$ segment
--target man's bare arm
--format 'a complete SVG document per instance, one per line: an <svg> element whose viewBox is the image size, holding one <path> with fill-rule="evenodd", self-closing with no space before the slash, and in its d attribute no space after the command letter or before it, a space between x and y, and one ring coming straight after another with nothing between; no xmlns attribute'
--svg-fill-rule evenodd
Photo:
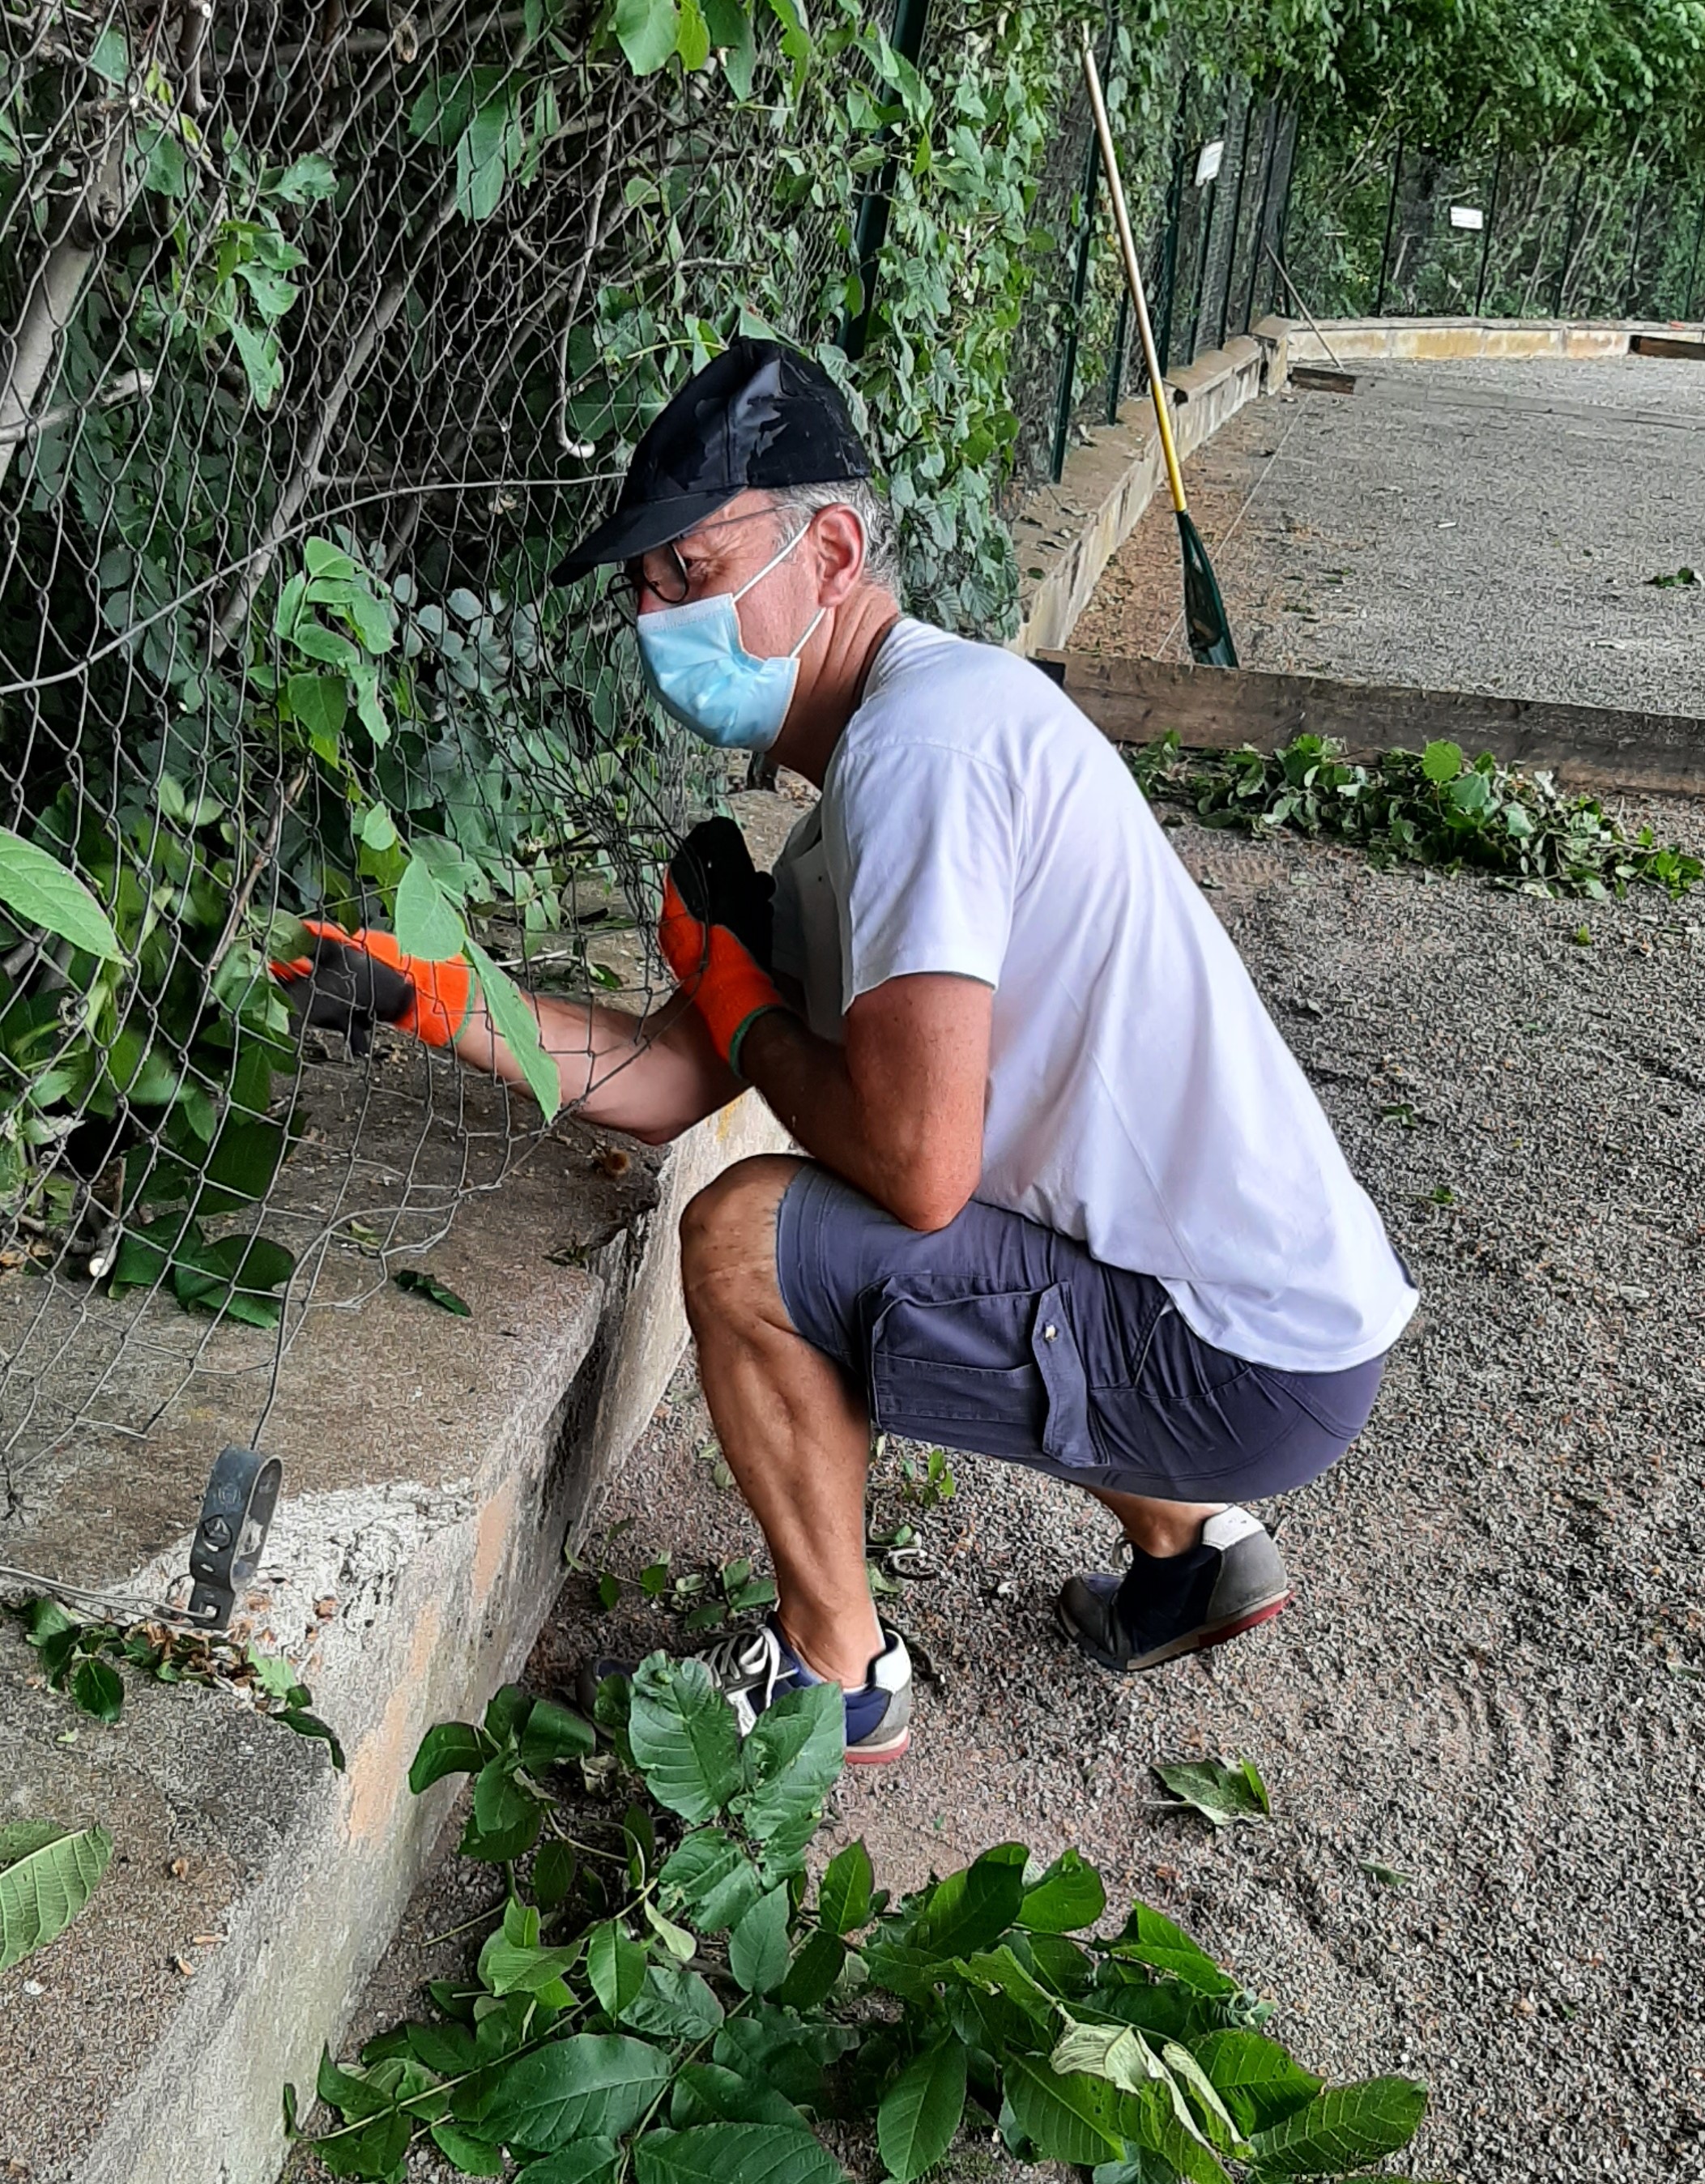
<svg viewBox="0 0 1705 2184"><path fill-rule="evenodd" d="M893 979L856 1000L846 1016L844 1046L822 1040L787 1011L772 1011L753 1022L739 1048L740 1067L804 1148L910 1227L926 1231L946 1227L972 1195L981 1171L993 992L979 982L951 975L921 974Z"/></svg>
<svg viewBox="0 0 1705 2184"><path fill-rule="evenodd" d="M718 1056L694 1009L676 994L644 1017L602 1004L578 1004L551 996L524 997L539 1022L542 1045L557 1066L565 1104L574 1105L582 1118L657 1145L670 1140L738 1096L742 1085ZM462 1062L525 1090L524 1075L477 995L454 1049Z"/></svg>

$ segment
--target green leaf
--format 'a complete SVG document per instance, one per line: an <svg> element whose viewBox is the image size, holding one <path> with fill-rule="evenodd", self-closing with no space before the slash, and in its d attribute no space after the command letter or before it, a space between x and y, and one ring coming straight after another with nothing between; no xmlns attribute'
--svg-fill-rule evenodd
<svg viewBox="0 0 1705 2184"><path fill-rule="evenodd" d="M844 2184L844 2172L823 2146L808 2131L777 2125L717 2123L678 2131L652 2130L637 2140L633 2150L637 2184Z"/></svg>
<svg viewBox="0 0 1705 2184"><path fill-rule="evenodd" d="M1025 1892L1016 1923L1030 1930L1048 1933L1062 1933L1093 1926L1106 1909L1106 1891L1099 1872L1076 1851L1068 1849L1047 1869L1041 1880Z"/></svg>
<svg viewBox="0 0 1705 2184"><path fill-rule="evenodd" d="M702 2042L715 2034L724 2020L724 2009L704 1978L679 1963L658 1963L648 1965L640 1993L622 2012L622 2026L649 2036L675 2042Z"/></svg>
<svg viewBox="0 0 1705 2184"><path fill-rule="evenodd" d="M780 1990L779 1999L783 2005L805 2013L821 2006L836 1985L846 1962L847 1946L834 1932L820 1928L811 1933L793 1958Z"/></svg>
<svg viewBox="0 0 1705 2184"><path fill-rule="evenodd" d="M686 1836L661 1868L658 1881L666 1903L681 1908L700 1931L711 1935L727 1930L749 1910L761 1892L761 1884L751 1861L729 1836L717 1829L700 1829Z"/></svg>
<svg viewBox="0 0 1705 2184"><path fill-rule="evenodd" d="M635 76L644 77L663 67L675 52L678 37L678 14L676 0L616 0L611 27Z"/></svg>
<svg viewBox="0 0 1705 2184"><path fill-rule="evenodd" d="M335 1771L345 1771L346 1758L339 1740L332 1728L320 1718L300 1707L284 1708L270 1717L281 1725L303 1736L325 1742L328 1747L331 1761Z"/></svg>
<svg viewBox="0 0 1705 2184"><path fill-rule="evenodd" d="M779 1985L787 1970L789 1955L788 1933L789 1913L788 1892L785 1886L774 1888L761 1897L731 1930L728 1945L729 1969L738 1983L749 1994L766 1994Z"/></svg>
<svg viewBox="0 0 1705 2184"><path fill-rule="evenodd" d="M1013 1924L1022 1903L1028 1851L1022 1844L1007 1843L986 1851L968 1868L945 1877L931 1892L911 1937L915 1946L941 1958L961 1958L988 1948Z"/></svg>
<svg viewBox="0 0 1705 2184"><path fill-rule="evenodd" d="M1408 2144L1424 2116L1428 2098L1424 2084L1390 2075L1329 2090L1251 2140L1252 2154L1263 2174L1279 2176L1334 2176L1360 2168Z"/></svg>
<svg viewBox="0 0 1705 2184"><path fill-rule="evenodd" d="M671 2122L677 2130L696 2123L726 2122L777 2125L797 2130L806 2128L801 2114L772 2085L718 2064L689 2064L678 2073L671 2091Z"/></svg>
<svg viewBox="0 0 1705 2184"><path fill-rule="evenodd" d="M513 979L496 965L479 944L469 939L465 944L467 956L477 972L481 994L493 1025L515 1060L546 1120L551 1119L562 1106L562 1084L556 1061L543 1050L538 1018Z"/></svg>
<svg viewBox="0 0 1705 2184"><path fill-rule="evenodd" d="M1463 771L1464 754L1461 746L1453 741L1435 740L1428 743L1422 755L1422 770L1426 780L1441 785L1455 780Z"/></svg>
<svg viewBox="0 0 1705 2184"><path fill-rule="evenodd" d="M87 1657L78 1663L70 1680L71 1696L82 1710L106 1723L115 1723L120 1719L124 1700L124 1685L117 1672L106 1662Z"/></svg>
<svg viewBox="0 0 1705 2184"><path fill-rule="evenodd" d="M268 408L282 386L284 376L278 339L270 331L255 332L238 318L230 320L228 330L246 376L255 405L263 410Z"/></svg>
<svg viewBox="0 0 1705 2184"><path fill-rule="evenodd" d="M406 1291L422 1295L437 1306L457 1317L471 1318L471 1307L457 1293L421 1268L404 1268L393 1272L392 1279L395 1285Z"/></svg>
<svg viewBox="0 0 1705 2184"><path fill-rule="evenodd" d="M740 1740L733 1713L703 1663L690 1658L677 1663L658 1652L640 1663L632 1678L628 1730L634 1759L655 1800L690 1823L710 1819L729 1802L742 1781Z"/></svg>
<svg viewBox="0 0 1705 2184"><path fill-rule="evenodd" d="M97 1825L71 1834L62 1835L15 1858L0 1875L0 1973L62 1933L82 1911L106 1871L113 1852L112 1837Z"/></svg>
<svg viewBox="0 0 1705 2184"><path fill-rule="evenodd" d="M1171 1975L1200 1995L1225 1995L1237 1992L1237 1981L1219 1968L1205 1951L1170 1919L1147 1905L1135 1903L1116 1945L1118 1954Z"/></svg>
<svg viewBox="0 0 1705 2184"><path fill-rule="evenodd" d="M770 1843L784 1831L807 1840L821 1812L823 1797L839 1776L844 1757L844 1706L839 1685L826 1682L785 1692L761 1714L744 1747L745 1786L736 1808L748 1832L761 1842Z"/></svg>
<svg viewBox="0 0 1705 2184"><path fill-rule="evenodd" d="M540 1995L561 1981L580 1958L578 1946L547 1949L534 1946L515 1946L500 1930L488 1940L479 1958L479 1971L493 1994L500 1997L510 1994Z"/></svg>
<svg viewBox="0 0 1705 2184"><path fill-rule="evenodd" d="M1217 1829L1269 1816L1271 1807L1265 1785L1251 1761L1243 1758L1234 1769L1217 1760L1155 1765L1154 1772L1174 1797L1201 1813Z"/></svg>
<svg viewBox="0 0 1705 2184"><path fill-rule="evenodd" d="M595 1731L582 1716L543 1697L536 1699L527 1715L520 1745L521 1763L531 1772L538 1773L545 1768L591 1754L596 1745Z"/></svg>
<svg viewBox="0 0 1705 2184"><path fill-rule="evenodd" d="M419 1795L446 1775L454 1773L478 1773L492 1755L492 1745L474 1725L460 1721L437 1724L423 1738L410 1769L409 1786L413 1794Z"/></svg>
<svg viewBox="0 0 1705 2184"><path fill-rule="evenodd" d="M697 0L679 0L679 21L676 48L685 70L694 73L705 66L710 53L710 39L705 18Z"/></svg>
<svg viewBox="0 0 1705 2184"><path fill-rule="evenodd" d="M7 828L0 827L0 903L21 925L43 928L47 933L104 961L122 960L122 951L107 915L86 884L48 852Z"/></svg>
<svg viewBox="0 0 1705 2184"><path fill-rule="evenodd" d="M704 11L712 44L720 48L738 46L750 34L749 8L739 0L704 0Z"/></svg>
<svg viewBox="0 0 1705 2184"><path fill-rule="evenodd" d="M1087 2165L1105 2161L1120 2152L1124 2138L1125 2098L1105 2079L1081 2074L1062 2075L1054 2071L1045 2057L1011 2053L1005 2061L1004 2088L1020 2129L1043 2159Z"/></svg>
<svg viewBox="0 0 1705 2184"><path fill-rule="evenodd" d="M593 1928L587 1942L587 1973L600 2007L611 2018L618 2018L638 1994L644 1984L647 1964L646 1953L611 1919Z"/></svg>
<svg viewBox="0 0 1705 2184"><path fill-rule="evenodd" d="M578 1860L571 1844L553 1839L541 1848L533 1864L532 1877L532 1892L541 1909L549 1912L566 1902L573 1890L578 1870Z"/></svg>
<svg viewBox="0 0 1705 2184"><path fill-rule="evenodd" d="M447 2121L433 2124L429 2133L435 2145L458 2173L481 2177L501 2177L507 2167L499 2148L473 2137L456 2125Z"/></svg>
<svg viewBox="0 0 1705 2184"><path fill-rule="evenodd" d="M520 2174L525 2184L615 2184L620 2157L613 2140L600 2137L580 2140L543 2160L529 2164Z"/></svg>
<svg viewBox="0 0 1705 2184"><path fill-rule="evenodd" d="M697 1945L694 1936L688 1931L670 1919L658 1909L655 1903L648 1898L644 1906L646 1920L669 1953L682 1964L688 1963L696 1953Z"/></svg>
<svg viewBox="0 0 1705 2184"><path fill-rule="evenodd" d="M473 1815L481 1831L491 1834L502 1834L518 1826L535 1807L536 1801L515 1782L510 1765L501 1755L485 1763L474 1779Z"/></svg>
<svg viewBox="0 0 1705 2184"><path fill-rule="evenodd" d="M579 2034L522 2055L504 2068L478 2120L482 2131L513 2148L548 2153L588 2137L619 2137L637 2122L669 2081L669 2057L643 2041L616 2035Z"/></svg>
<svg viewBox="0 0 1705 2184"><path fill-rule="evenodd" d="M967 2087L967 2051L961 2042L950 2035L916 2059L885 2094L878 2110L877 2128L878 2148L895 2184L911 2184L944 2156L958 2131L964 2108Z"/></svg>
<svg viewBox="0 0 1705 2184"><path fill-rule="evenodd" d="M1322 2081L1299 2064L1277 2042L1248 2029L1220 2030L1193 2043L1195 2059L1245 2132L1268 2129L1308 2103L1322 2089Z"/></svg>
<svg viewBox="0 0 1705 2184"><path fill-rule="evenodd" d="M460 914L444 893L426 858L417 850L412 853L398 887L393 918L394 938L401 952L432 961L449 960L462 955L467 938Z"/></svg>
<svg viewBox="0 0 1705 2184"><path fill-rule="evenodd" d="M829 1861L818 1889L817 1915L822 1925L833 1933L844 1936L866 1925L872 1914L873 1872L869 1853L861 1838L847 1845Z"/></svg>

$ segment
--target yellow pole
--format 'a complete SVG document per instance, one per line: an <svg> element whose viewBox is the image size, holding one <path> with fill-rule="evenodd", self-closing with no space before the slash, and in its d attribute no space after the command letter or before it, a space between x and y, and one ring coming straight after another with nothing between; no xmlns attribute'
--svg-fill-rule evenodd
<svg viewBox="0 0 1705 2184"><path fill-rule="evenodd" d="M1186 512L1187 504L1139 263L1088 23L1080 24L1083 66L1119 241L1126 278L1134 306L1173 507L1179 515Z"/></svg>

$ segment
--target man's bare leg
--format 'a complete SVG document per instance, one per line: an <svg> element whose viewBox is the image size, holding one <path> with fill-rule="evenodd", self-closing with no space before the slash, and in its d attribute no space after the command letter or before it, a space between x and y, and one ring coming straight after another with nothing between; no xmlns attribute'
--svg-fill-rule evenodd
<svg viewBox="0 0 1705 2184"><path fill-rule="evenodd" d="M801 1162L788 1156L761 1156L736 1164L692 1200L682 1220L683 1281L688 1319L697 1341L700 1376L724 1458L764 1534L777 1571L779 1622L789 1643L813 1672L851 1688L862 1686L882 1640L866 1576L865 1512L870 1425L861 1401L836 1365L794 1330L776 1283L776 1221L780 1201Z"/></svg>
<svg viewBox="0 0 1705 2184"><path fill-rule="evenodd" d="M1229 1505L1217 1503L1199 1505L1090 1489L1090 1492L1117 1517L1128 1540L1143 1552L1155 1557L1171 1557L1197 1544L1204 1523Z"/></svg>

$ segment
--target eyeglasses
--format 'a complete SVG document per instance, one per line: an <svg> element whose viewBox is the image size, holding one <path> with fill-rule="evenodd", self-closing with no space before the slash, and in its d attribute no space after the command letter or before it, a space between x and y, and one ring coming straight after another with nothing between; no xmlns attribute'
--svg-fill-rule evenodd
<svg viewBox="0 0 1705 2184"><path fill-rule="evenodd" d="M630 620L637 619L641 594L648 591L667 604L680 604L688 599L692 579L672 543L654 549L627 563L609 580L605 595Z"/></svg>
<svg viewBox="0 0 1705 2184"><path fill-rule="evenodd" d="M669 606L685 603L691 591L692 577L672 542L652 549L625 564L608 582L605 595L630 620L637 620L641 594L647 591ZM759 509L695 526L692 535L696 537L774 514L770 509Z"/></svg>

